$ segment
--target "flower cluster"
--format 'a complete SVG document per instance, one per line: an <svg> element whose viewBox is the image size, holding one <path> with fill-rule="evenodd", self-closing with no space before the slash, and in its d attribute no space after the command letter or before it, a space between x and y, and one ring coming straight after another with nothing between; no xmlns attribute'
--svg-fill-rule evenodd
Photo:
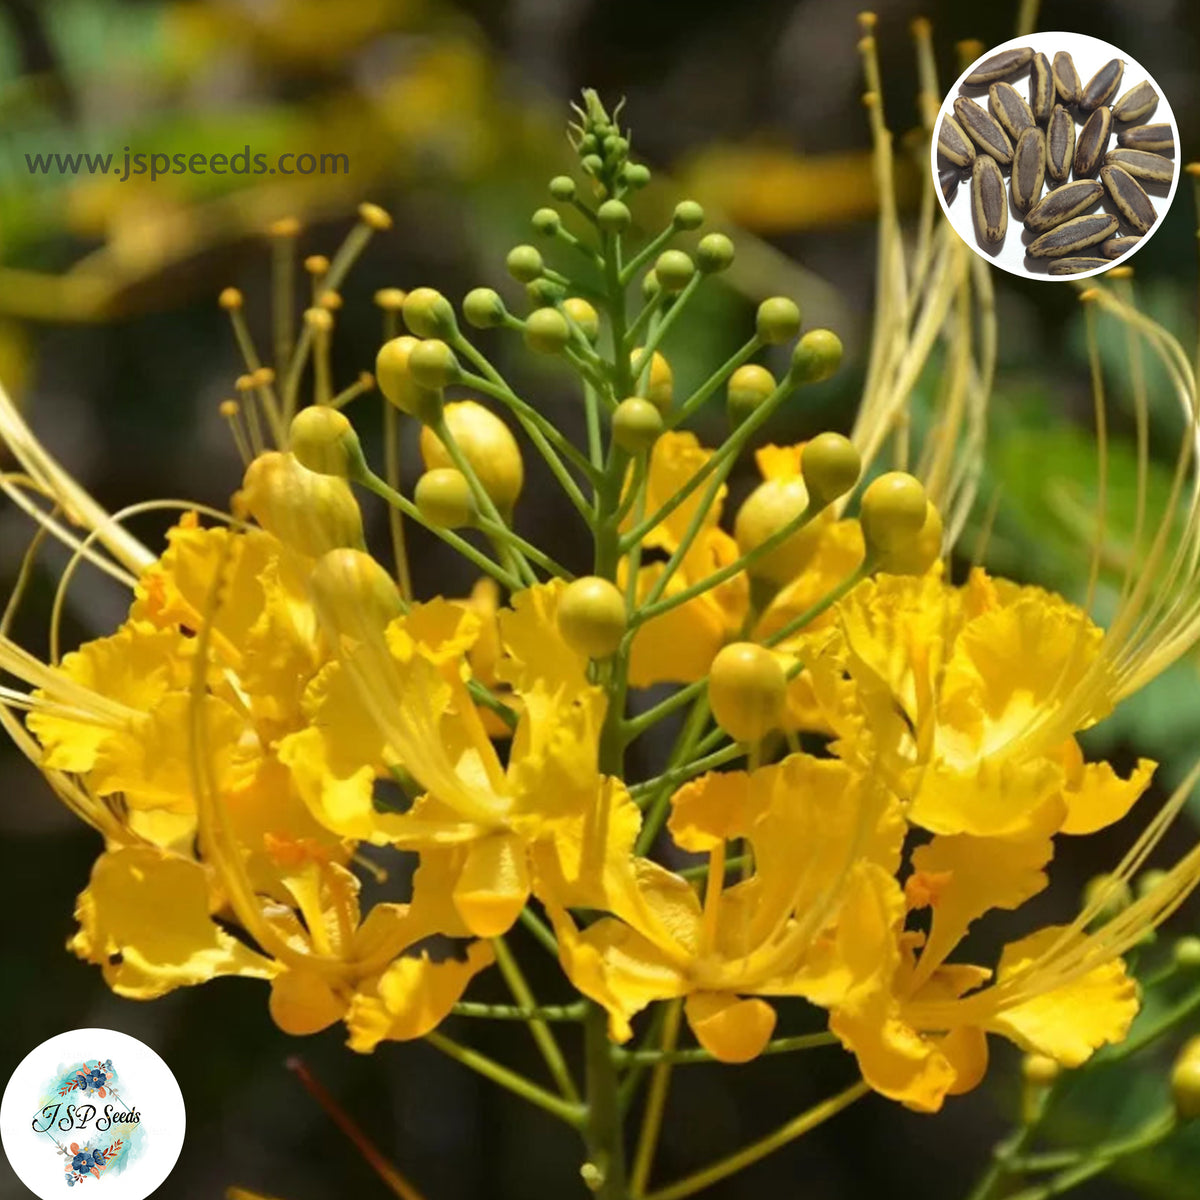
<svg viewBox="0 0 1200 1200"><path fill-rule="evenodd" d="M1140 761L1128 777L1085 759L1076 736L1195 641L1194 610L1176 603L1196 556L1169 553L1172 513L1131 577L1108 632L1063 598L974 570L956 583L950 553L973 501L991 361L985 285L954 235L930 225L909 262L885 190L880 311L860 415L849 437L829 431L798 445L763 444L762 430L784 403L837 371L842 345L783 296L763 300L746 344L687 397L678 397L665 349L696 291L733 265L734 243L718 230L681 249L706 216L686 200L663 231L629 254L634 196L650 173L630 158L629 135L590 93L572 129L582 180L556 176L533 228L580 267L563 274L529 244L506 260L529 305L519 317L492 288L474 289L460 307L467 326L511 331L578 377L589 433L582 448L513 388L463 331L451 302L429 287L379 293L386 329L374 376L334 393L328 351L346 270L388 216L371 204L338 256L309 263L315 295L296 339L287 313L276 327L276 367L263 367L232 288L221 295L248 358L238 400L222 406L247 465L229 514L185 510L159 554L142 547L51 460L9 405L2 424L25 475L5 488L47 527L132 588L128 618L117 631L43 663L5 638L0 664L29 689L5 688L0 715L61 797L104 835L71 944L121 995L145 999L227 974L266 981L273 1020L296 1035L344 1022L353 1050L429 1035L460 1057L467 1053L436 1031L480 972L497 963L536 1033L563 1096L525 1089L589 1131L590 1183L619 1197L620 1149L603 1130L605 1080L627 1052L590 1042L586 1109L504 939L521 922L557 955L587 1022L620 1047L648 1007L666 1001L662 1053L673 1052L681 1015L704 1055L732 1064L787 1047L773 1036L781 1004L803 1000L855 1059L866 1087L927 1112L984 1077L991 1034L1071 1068L1127 1034L1139 1000L1121 957L1195 887L1200 859L1190 854L1125 907L1111 903L1141 867L1183 796L1165 806L1072 923L1031 930L985 966L960 959L958 946L981 917L1017 909L1045 888L1057 839L1093 833L1123 818L1148 788L1154 764ZM588 574L572 573L516 528L526 470L516 432L541 456L590 535ZM482 574L469 598L414 598L405 557L404 522L417 522L466 556ZM348 415L376 382L386 402L387 470L373 472ZM634 781L624 770L627 747L681 713L677 744L657 775ZM948 375L922 444L912 426L913 385L940 340ZM365 907L361 891L386 851L415 866L407 893ZM391 571L366 547L360 497L386 502L398 561ZM712 448L681 426L723 391L731 432ZM726 521L727 479L750 450L762 480ZM869 92L880 179L890 179L890 146L876 85ZM405 490L396 445L416 437L426 471ZM274 231L287 259L297 230L284 222ZM314 403L298 403L311 364Z"/></svg>

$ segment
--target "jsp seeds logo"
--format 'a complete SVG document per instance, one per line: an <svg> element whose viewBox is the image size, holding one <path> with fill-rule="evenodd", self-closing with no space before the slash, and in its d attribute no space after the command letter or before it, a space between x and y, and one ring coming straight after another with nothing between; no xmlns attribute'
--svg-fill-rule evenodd
<svg viewBox="0 0 1200 1200"><path fill-rule="evenodd" d="M158 1055L136 1039L108 1030L76 1030L50 1039L28 1055L13 1073L0 1104L0 1125L5 1153L18 1176L41 1199L64 1196L69 1188L98 1181L97 1200L144 1200L166 1179L182 1148L185 1118L182 1096L172 1072Z"/></svg>

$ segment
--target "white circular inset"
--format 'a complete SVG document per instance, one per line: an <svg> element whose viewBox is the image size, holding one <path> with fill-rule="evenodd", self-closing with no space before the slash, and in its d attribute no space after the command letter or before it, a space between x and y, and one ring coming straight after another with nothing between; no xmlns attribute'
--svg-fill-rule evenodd
<svg viewBox="0 0 1200 1200"><path fill-rule="evenodd" d="M962 73L944 100L935 123L930 156L935 189L943 211L962 239L984 259L1011 273L1028 278L1065 282L1098 274L1135 254L1154 234L1172 203L1179 180L1179 130L1167 97L1146 69L1118 48L1088 35L1071 32L1041 32L1009 40L991 48ZM1124 71L1109 106L1136 85L1146 81L1159 94L1156 109L1139 121L1123 123L1114 118L1105 151L1117 148L1119 134L1142 124L1170 124L1175 148L1169 160L1175 168L1169 185L1138 180L1155 210L1154 224L1125 255L1078 274L1062 276L1048 274L1053 258L1034 258L1025 251L1036 235L1024 227L1025 216L1013 203L1010 167L1002 166L1008 230L1002 240L994 244L984 241L977 231L972 206L971 170L958 170L959 183L951 201L947 201L939 181L939 172L951 166L939 157L937 135L948 112L952 117L954 101L961 96L973 99L988 111L988 85L966 86L963 81L983 61L1005 50L1027 46L1053 62L1054 55L1063 50L1071 55L1083 86L1099 69L1114 58L1124 61ZM1105 212L1117 217L1120 237L1136 233L1121 216L1107 190L1082 215ZM1031 67L1027 65L1003 80L1014 87L1023 99L1029 100ZM1090 114L1070 105L1076 140ZM1041 191L1042 196L1058 185L1046 175ZM1079 250L1079 256L1096 257L1096 247ZM1065 182L1075 181L1073 169ZM1089 177L1099 181L1098 171ZM1062 103L1056 94L1054 104Z"/></svg>
<svg viewBox="0 0 1200 1200"><path fill-rule="evenodd" d="M44 1042L25 1057L10 1077L0 1104L0 1136L6 1156L19 1179L41 1200L77 1195L77 1186L98 1200L144 1200L165 1181L179 1158L185 1134L185 1107L178 1081L162 1058L143 1043L123 1033L104 1029L81 1029L62 1033Z"/></svg>

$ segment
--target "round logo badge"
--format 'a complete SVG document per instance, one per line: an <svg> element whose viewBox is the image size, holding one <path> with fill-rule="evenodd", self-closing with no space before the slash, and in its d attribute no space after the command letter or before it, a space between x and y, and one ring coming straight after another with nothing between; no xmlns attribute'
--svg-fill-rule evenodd
<svg viewBox="0 0 1200 1200"><path fill-rule="evenodd" d="M44 1042L26 1056L10 1077L0 1104L0 1133L5 1154L18 1177L40 1200L61 1199L78 1188L100 1200L140 1200L151 1195L168 1177L181 1152L185 1130L185 1107L178 1081L162 1058L142 1042L123 1033L105 1029L82 1029L62 1033Z"/></svg>

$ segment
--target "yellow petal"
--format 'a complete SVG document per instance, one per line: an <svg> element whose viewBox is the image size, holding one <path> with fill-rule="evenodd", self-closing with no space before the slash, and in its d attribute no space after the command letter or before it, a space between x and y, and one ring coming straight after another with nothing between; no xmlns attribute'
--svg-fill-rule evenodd
<svg viewBox="0 0 1200 1200"><path fill-rule="evenodd" d="M798 443L794 445L784 446L769 444L754 451L756 465L764 480L781 479L800 477L804 443Z"/></svg>
<svg viewBox="0 0 1200 1200"><path fill-rule="evenodd" d="M1082 1065L1098 1047L1123 1041L1139 1009L1137 982L1129 976L1122 960L1117 959L1097 967L1080 978L1018 1004L1000 1009L988 1023L988 1029L1005 1034L1025 1050L1046 1055L1071 1068ZM999 984L1014 978L1039 958L1064 933L1062 927L1049 927L1005 947L997 972Z"/></svg>
<svg viewBox="0 0 1200 1200"><path fill-rule="evenodd" d="M955 1080L948 1090L951 1095L966 1094L981 1083L986 1074L989 1058L986 1032L981 1029L971 1026L960 1026L937 1040L938 1048L955 1071Z"/></svg>
<svg viewBox="0 0 1200 1200"><path fill-rule="evenodd" d="M1088 834L1107 827L1124 817L1149 786L1157 764L1150 759L1139 759L1129 778L1121 779L1107 762L1084 764L1077 777L1069 779L1064 795L1067 805L1067 812L1060 831L1069 834Z"/></svg>
<svg viewBox="0 0 1200 1200"><path fill-rule="evenodd" d="M766 772L755 772L753 787L747 771L708 773L684 785L671 798L671 815L668 820L668 827L675 842L682 849L695 853L709 853L724 841L746 836L755 821L765 810L768 800L769 777Z"/></svg>
<svg viewBox="0 0 1200 1200"><path fill-rule="evenodd" d="M178 987L197 984L221 975L237 974L266 979L274 973L274 965L220 928L209 916L213 910L208 869L196 862L153 847L141 846L107 850L94 863L90 883L77 901L76 917L81 926L69 946L79 957L100 965L110 987L118 994L138 999L155 998Z"/></svg>
<svg viewBox="0 0 1200 1200"><path fill-rule="evenodd" d="M776 1023L776 1012L770 1004L758 998L742 999L728 993L694 992L687 997L685 1011L689 1025L701 1046L723 1063L744 1063L756 1058L768 1043Z"/></svg>
<svg viewBox="0 0 1200 1200"><path fill-rule="evenodd" d="M345 1019L349 1033L348 1046L357 1052L370 1053L383 1040L409 1040L422 1037L439 1025L460 998L474 976L493 962L494 957L489 944L476 941L469 944L464 960L450 959L435 964L427 955L403 957L395 960L373 985L364 987L352 1000Z"/></svg>
<svg viewBox="0 0 1200 1200"><path fill-rule="evenodd" d="M305 1036L319 1032L341 1019L346 1010L346 1002L339 998L326 980L315 971L294 969L282 972L272 980L269 1007L272 1019L282 1031L294 1036Z"/></svg>
<svg viewBox="0 0 1200 1200"><path fill-rule="evenodd" d="M966 834L984 838L1012 838L1031 839L1051 835L1060 827L1067 807L1062 795L1062 770L1054 761L1040 758L1025 762L980 757L972 769L958 770L941 763L914 769L918 786L908 811L909 821L939 835Z"/></svg>
<svg viewBox="0 0 1200 1200"><path fill-rule="evenodd" d="M497 677L508 683L519 693L530 692L539 682L545 691L573 696L588 687L586 657L568 645L559 632L557 621L557 609L564 585L560 579L536 585L514 595L509 609L501 610L497 617L504 654L496 666Z"/></svg>
<svg viewBox="0 0 1200 1200"><path fill-rule="evenodd" d="M500 833L478 839L468 845L465 862L454 888L454 903L468 929L478 937L495 937L507 932L519 915L528 898L530 887L529 865L524 843L512 835Z"/></svg>
<svg viewBox="0 0 1200 1200"><path fill-rule="evenodd" d="M413 605L407 613L393 621L387 631L387 644L397 658L405 659L417 649L433 662L440 664L458 661L475 645L482 623L478 615L459 603L437 597L430 601Z"/></svg>

